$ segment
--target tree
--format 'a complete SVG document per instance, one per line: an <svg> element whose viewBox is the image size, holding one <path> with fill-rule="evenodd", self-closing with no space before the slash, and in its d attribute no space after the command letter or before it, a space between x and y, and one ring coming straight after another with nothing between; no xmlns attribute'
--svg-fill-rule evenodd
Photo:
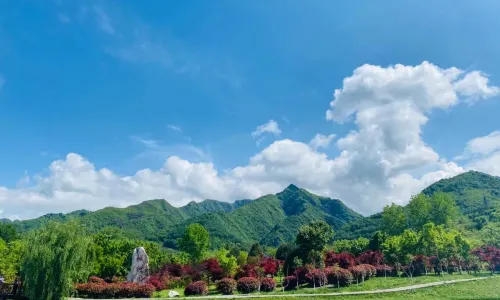
<svg viewBox="0 0 500 300"><path fill-rule="evenodd" d="M308 258L310 252L315 251L323 251L325 247L333 238L334 232L330 225L323 221L314 221L309 224L301 227L300 228L296 238L296 244L298 245L304 261Z"/></svg>
<svg viewBox="0 0 500 300"><path fill-rule="evenodd" d="M7 243L0 238L0 275L3 275L5 280L8 282L13 282L16 276L19 272L20 268L21 259L23 243L19 240L15 240Z"/></svg>
<svg viewBox="0 0 500 300"><path fill-rule="evenodd" d="M209 233L202 225L198 224L190 224L186 229L183 237L178 240L178 246L180 250L185 252L189 255L191 262L196 263L201 261L206 256L209 246Z"/></svg>
<svg viewBox="0 0 500 300"><path fill-rule="evenodd" d="M248 253L245 251L240 251L237 257L237 262L239 266L242 266L246 264L247 263Z"/></svg>
<svg viewBox="0 0 500 300"><path fill-rule="evenodd" d="M383 227L386 232L391 235L396 235L402 233L407 227L407 221L405 213L403 207L393 203L389 206L385 206L382 213L382 217Z"/></svg>
<svg viewBox="0 0 500 300"><path fill-rule="evenodd" d="M263 254L261 247L259 243L256 243L252 245L248 254L249 257L258 257L260 258Z"/></svg>
<svg viewBox="0 0 500 300"><path fill-rule="evenodd" d="M7 224L0 222L0 239L4 240L7 243L9 243L20 238L18 233L14 226L11 224Z"/></svg>
<svg viewBox="0 0 500 300"><path fill-rule="evenodd" d="M424 194L420 194L412 197L406 208L408 213L408 220L411 228L418 230L425 224L430 221L432 213L433 215L431 200L429 197Z"/></svg>
<svg viewBox="0 0 500 300"><path fill-rule="evenodd" d="M230 251L225 249L219 249L215 254L215 256L219 263L221 268L223 269L223 275L226 277L232 277L235 275L238 268L238 264L237 260L234 256L230 255Z"/></svg>
<svg viewBox="0 0 500 300"><path fill-rule="evenodd" d="M437 225L446 224L450 222L455 220L459 215L459 211L457 206L453 198L448 194L446 194L441 192L437 192L432 195L431 200L432 212L430 221Z"/></svg>
<svg viewBox="0 0 500 300"><path fill-rule="evenodd" d="M296 247L292 244L288 243L281 243L277 249L276 254L276 259L284 261L287 257L295 248Z"/></svg>
<svg viewBox="0 0 500 300"><path fill-rule="evenodd" d="M376 251L381 251L382 249L382 244L384 243L388 236L387 233L386 233L382 231L376 231L373 235L369 242L368 247L369 250Z"/></svg>
<svg viewBox="0 0 500 300"><path fill-rule="evenodd" d="M24 289L27 296L32 299L36 299L59 300L69 295L73 288L73 283L86 280L90 271L89 256L89 246L91 239L84 235L84 230L75 220L67 223L63 224L53 222L49 223L43 228L31 232L28 236L21 266L21 273L24 280Z"/></svg>

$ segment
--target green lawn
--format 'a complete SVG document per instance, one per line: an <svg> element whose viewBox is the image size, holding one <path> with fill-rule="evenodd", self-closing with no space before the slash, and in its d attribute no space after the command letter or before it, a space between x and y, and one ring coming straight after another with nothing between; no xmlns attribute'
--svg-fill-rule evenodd
<svg viewBox="0 0 500 300"><path fill-rule="evenodd" d="M472 278L480 276L490 276L487 274L472 275L464 274L462 275L448 275L438 276L432 275L417 277L412 280L405 278L392 277L382 278L373 278L359 284L354 284L348 287L338 288L327 287L312 289L314 288L302 288L298 290L288 291L284 293L291 294L297 293L304 294L316 294L323 293L342 292L365 291L381 289L386 289L432 282ZM155 297L168 297L168 290L156 293ZM271 295L284 294L279 286L276 291L271 293L266 293ZM217 295L215 288L212 284L210 287L210 295ZM183 289L174 289L182 296L183 296ZM494 280L500 283L497 276ZM490 280L486 280L486 282L491 282ZM484 282L480 280L481 284ZM463 284L469 284L468 282ZM265 293L260 293L264 295Z"/></svg>
<svg viewBox="0 0 500 300"><path fill-rule="evenodd" d="M441 286L431 287L411 291L390 293L384 294L360 295L325 297L320 296L310 297L300 297L301 300L323 300L327 299L344 300L380 299L385 300L394 300L398 299L411 300L436 299L448 299L487 300L500 299L500 276L496 276L490 279L477 281L459 283ZM259 300L290 300L290 298L283 297L273 298L259 298Z"/></svg>

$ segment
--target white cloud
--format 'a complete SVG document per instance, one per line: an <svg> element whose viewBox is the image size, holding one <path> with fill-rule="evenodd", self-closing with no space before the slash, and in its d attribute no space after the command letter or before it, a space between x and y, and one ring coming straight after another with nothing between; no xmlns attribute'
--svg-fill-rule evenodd
<svg viewBox="0 0 500 300"><path fill-rule="evenodd" d="M167 125L168 129L169 129L173 131L180 132L182 132L182 129L181 128L177 126L172 124L169 124Z"/></svg>
<svg viewBox="0 0 500 300"><path fill-rule="evenodd" d="M267 132L267 133L271 133L277 136L281 134L281 131L277 122L273 120L269 120L267 123L257 126L256 131L252 132L252 136L254 137L258 137Z"/></svg>
<svg viewBox="0 0 500 300"><path fill-rule="evenodd" d="M335 135L336 134L325 135L317 133L314 137L309 143L314 149L324 148L328 148L332 140L334 139Z"/></svg>
<svg viewBox="0 0 500 300"><path fill-rule="evenodd" d="M478 137L470 140L466 146L463 154L455 158L457 160L467 160L467 169L480 171L494 175L500 176L500 131L493 131L493 132L485 136Z"/></svg>
<svg viewBox="0 0 500 300"><path fill-rule="evenodd" d="M483 99L500 94L500 89L495 86L490 86L488 77L484 74L478 71L472 71L464 76L461 80L454 82L454 89L458 92L466 97L466 101L470 103L482 99Z"/></svg>
<svg viewBox="0 0 500 300"><path fill-rule="evenodd" d="M495 174L500 171L494 167L500 165L500 156L494 142L497 133L470 142L467 147L471 152L489 153L484 159L472 162L464 168L453 162L447 162L422 140L421 132L430 112L437 109L447 109L469 99L482 99L493 95L490 91L496 88L483 85L484 79L474 81L467 79L469 74L456 68L442 69L426 62L416 66L405 66L383 67L367 65L357 68L351 76L344 79L342 88L336 90L326 119L341 123L352 119L357 128L335 142L341 153L331 159L311 145L287 139L276 141L249 159L248 163L220 173L211 162L194 162L174 155L158 141L136 138L150 153L157 152L167 156L162 167L156 170L143 169L130 176L121 176L106 168L98 169L88 160L75 153L68 154L65 159L55 161L50 165L48 175L31 177L30 186L13 189L0 188L0 203L5 215L18 215L22 218L32 217L46 212L66 212L80 208L97 209L106 206L123 206L154 198L165 198L175 206L208 198L230 201L235 199L254 198L265 194L278 192L289 184L294 183L315 193L340 199L355 210L365 213L374 213L390 202L405 204L410 196L437 180L458 174L469 168L475 168ZM257 128L251 136L258 137L265 133L279 135L281 131L275 121L271 120ZM458 82L467 80L467 88Z"/></svg>

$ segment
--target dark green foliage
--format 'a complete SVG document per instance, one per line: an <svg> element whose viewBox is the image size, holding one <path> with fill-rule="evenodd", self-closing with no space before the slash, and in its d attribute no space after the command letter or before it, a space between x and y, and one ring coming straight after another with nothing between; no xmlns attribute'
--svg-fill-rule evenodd
<svg viewBox="0 0 500 300"><path fill-rule="evenodd" d="M301 254L301 258L304 262L316 264L317 262L318 255L314 255L319 252L321 261L321 253L324 249L327 244L333 239L334 232L330 225L323 221L314 221L307 225L305 225L300 228L296 238L296 243Z"/></svg>
<svg viewBox="0 0 500 300"><path fill-rule="evenodd" d="M0 239L4 240L7 243L11 242L15 240L19 239L19 235L16 229L12 224L8 223L4 223L0 222Z"/></svg>
<svg viewBox="0 0 500 300"><path fill-rule="evenodd" d="M384 243L388 236L387 233L386 233L382 231L376 231L373 235L369 242L368 249L374 251L380 251L382 248L382 244Z"/></svg>
<svg viewBox="0 0 500 300"><path fill-rule="evenodd" d="M24 289L27 296L32 299L36 299L59 300L69 295L73 288L73 283L85 280L89 273L89 246L91 242L90 238L85 236L81 226L76 222L71 222L64 224L52 222L40 229L31 232L27 239L26 246L21 269L24 282Z"/></svg>
<svg viewBox="0 0 500 300"><path fill-rule="evenodd" d="M263 254L261 247L259 243L256 243L252 245L248 254L249 257L261 257Z"/></svg>
<svg viewBox="0 0 500 300"><path fill-rule="evenodd" d="M276 255L276 259L284 261L287 257L296 247L294 244L288 243L283 243L277 248Z"/></svg>

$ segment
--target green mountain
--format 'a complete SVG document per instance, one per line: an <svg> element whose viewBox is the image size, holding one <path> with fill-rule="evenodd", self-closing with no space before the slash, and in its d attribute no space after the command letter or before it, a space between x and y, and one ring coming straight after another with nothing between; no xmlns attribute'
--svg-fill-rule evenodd
<svg viewBox="0 0 500 300"><path fill-rule="evenodd" d="M11 222L22 232L36 228L50 221L64 222L78 217L85 226L94 232L107 227L116 227L121 229L127 237L163 242L167 247L175 247L175 242L183 233L186 226L193 223L199 223L206 227L210 233L213 247L217 247L223 244L237 244L247 246L256 242L260 242L265 245L277 245L281 242L292 242L299 227L313 220L323 219L337 229L345 224L363 217L347 207L339 200L318 196L290 184L284 191L274 195L267 195L254 200L240 200L230 203L213 200L206 200L198 203L192 202L183 207L174 207L164 200L151 200L135 205L124 208L117 208L109 207L93 212L83 210L65 214L49 214L36 219Z"/></svg>
<svg viewBox="0 0 500 300"><path fill-rule="evenodd" d="M479 230L488 223L500 221L500 177L490 175L475 171L470 171L451 178L441 180L431 185L421 192L427 195L431 195L437 192L442 192L450 194L456 202L461 212L465 217L466 222L469 222L467 229L474 230ZM342 227L337 231L336 238L343 239L353 239L362 236L368 238L372 236L374 232L380 229L382 225L381 213L356 220Z"/></svg>

